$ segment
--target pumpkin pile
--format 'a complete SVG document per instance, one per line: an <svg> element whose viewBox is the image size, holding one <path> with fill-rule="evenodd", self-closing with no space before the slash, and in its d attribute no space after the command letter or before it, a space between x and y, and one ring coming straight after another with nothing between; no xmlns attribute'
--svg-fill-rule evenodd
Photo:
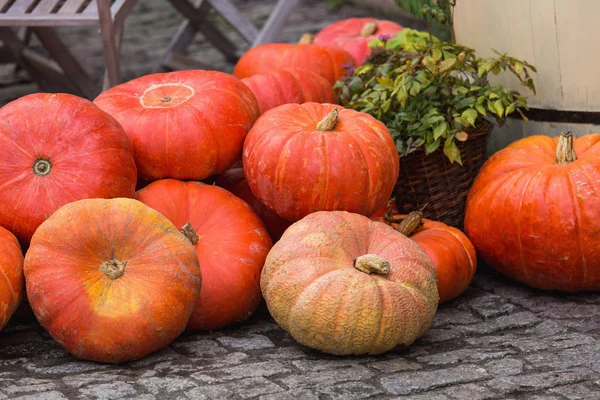
<svg viewBox="0 0 600 400"><path fill-rule="evenodd" d="M299 44L274 43L254 47L241 57L233 73L193 70L146 75L109 89L92 102L67 94L39 94L22 97L0 109L0 242L0 329L25 296L38 322L69 352L84 359L113 363L139 359L167 345L184 331L210 331L243 321L255 312L263 299L276 322L302 345L333 354L380 354L398 346L409 346L430 327L439 302L446 302L464 292L474 273L477 261L472 245L460 231L433 222L387 212L387 205L399 175L400 160L389 130L373 116L338 106L333 84L366 55L365 42L373 35L392 33L403 28L384 21L366 21L370 29L355 34L356 20L318 35L314 45L306 36Z"/></svg>

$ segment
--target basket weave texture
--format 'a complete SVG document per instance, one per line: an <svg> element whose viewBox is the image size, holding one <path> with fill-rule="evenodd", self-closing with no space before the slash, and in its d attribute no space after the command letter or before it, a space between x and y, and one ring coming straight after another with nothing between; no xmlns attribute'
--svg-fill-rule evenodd
<svg viewBox="0 0 600 400"><path fill-rule="evenodd" d="M451 163L444 154L442 148L429 155L425 155L424 149L420 148L400 159L400 173L394 192L398 209L403 213L419 210L423 208L423 217L438 221L462 230L467 196L474 179L487 159L486 151L489 134L493 128L493 123L487 122L467 132L469 135L466 141L457 143L463 162L463 166L457 163Z"/></svg>

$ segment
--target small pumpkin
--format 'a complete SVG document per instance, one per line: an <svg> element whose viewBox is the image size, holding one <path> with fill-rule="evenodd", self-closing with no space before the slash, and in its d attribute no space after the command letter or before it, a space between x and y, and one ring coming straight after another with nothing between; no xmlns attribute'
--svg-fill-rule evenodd
<svg viewBox="0 0 600 400"><path fill-rule="evenodd" d="M23 244L27 244L36 229L46 218L63 205L80 199L95 198L133 197L137 176L131 145L120 124L112 117L88 100L69 94L36 93L24 96L6 105L0 109L0 206L0 225L11 231Z"/></svg>
<svg viewBox="0 0 600 400"><path fill-rule="evenodd" d="M14 235L4 228L0 227L0 330L4 327L11 317L16 311L20 304L23 296L24 288L23 261L24 260L20 245L18 241Z"/></svg>
<svg viewBox="0 0 600 400"><path fill-rule="evenodd" d="M371 41L381 36L393 36L404 29L403 26L391 21L372 18L348 18L328 25L315 35L314 42L315 44L343 49L353 56L358 66L362 64L371 51L368 45Z"/></svg>
<svg viewBox="0 0 600 400"><path fill-rule="evenodd" d="M241 162L236 162L233 167L224 173L218 176L215 183L219 186L229 191L249 204L265 226L273 242L277 241L283 233L291 224L279 216L258 200L251 190L246 180Z"/></svg>
<svg viewBox="0 0 600 400"><path fill-rule="evenodd" d="M243 159L244 170L249 186L258 199L287 221L296 221L315 211L343 210L370 216L385 204L393 190L399 173L399 157L391 134L385 126L370 115L330 104L306 103L283 105L269 111L261 116L250 131L244 144Z"/></svg>
<svg viewBox="0 0 600 400"><path fill-rule="evenodd" d="M438 290L440 298L440 303L444 303L457 297L464 292L470 283L476 271L477 259L475 249L464 233L457 229L440 222L424 219L422 211L415 211L403 216L391 208L387 214L372 217L373 220L386 223L393 227L399 232L407 236L421 247L430 258L436 271Z"/></svg>
<svg viewBox="0 0 600 400"><path fill-rule="evenodd" d="M344 50L312 44L314 37L305 34L298 44L284 43L268 43L256 46L244 53L237 63L234 69L234 75L240 79L249 77L255 74L262 73L279 68L299 68L311 70L321 75L332 85L348 73L345 67L356 65L354 58Z"/></svg>
<svg viewBox="0 0 600 400"><path fill-rule="evenodd" d="M121 124L132 142L137 166L142 180L169 178L188 180L200 180L225 171L239 158L245 136L260 113L259 106L252 92L238 79L226 73L215 71L188 70L147 75L116 86L100 94L94 101L101 108L116 118Z"/></svg>
<svg viewBox="0 0 600 400"><path fill-rule="evenodd" d="M196 182L185 182L169 179L156 181L136 193L136 199L158 211L180 228L195 247L202 271L203 285L193 313L186 328L193 331L218 329L247 318L254 312L262 299L260 289L260 275L266 256L272 245L271 240L262 223L247 203L220 187Z"/></svg>
<svg viewBox="0 0 600 400"><path fill-rule="evenodd" d="M316 72L307 69L293 68L278 68L262 73L258 73L246 78L241 81L252 90L260 106L261 114L272 108L276 107L283 104L294 103L301 104L307 102L332 103L337 104L337 96L330 82Z"/></svg>
<svg viewBox="0 0 600 400"><path fill-rule="evenodd" d="M326 353L341 355L380 354L400 345L408 346L428 329L437 310L438 298L435 272L428 257L418 245L390 227L360 215L341 211L313 213L293 224L269 252L261 278L261 288L269 311L277 323L301 344Z"/></svg>
<svg viewBox="0 0 600 400"><path fill-rule="evenodd" d="M79 358L101 362L116 363L138 359L167 345L183 331L195 307L201 285L201 275L196 253L190 242L165 217L138 201L131 199L120 198L111 200L97 199L80 200L63 206L45 221L34 234L25 258L24 269L28 299L34 314L40 323L60 345Z"/></svg>
<svg viewBox="0 0 600 400"><path fill-rule="evenodd" d="M497 152L485 163L475 180L467 199L464 230L485 263L511 278L536 288L569 292L600 290L600 224L600 134L589 134L577 139L570 133L563 133L557 138L540 135L531 136L517 141Z"/></svg>

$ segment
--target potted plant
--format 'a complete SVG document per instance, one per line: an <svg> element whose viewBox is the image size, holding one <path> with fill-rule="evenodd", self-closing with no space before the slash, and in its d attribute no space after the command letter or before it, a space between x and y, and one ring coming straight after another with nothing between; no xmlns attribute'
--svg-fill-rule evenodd
<svg viewBox="0 0 600 400"><path fill-rule="evenodd" d="M493 58L478 58L473 49L454 43L440 41L430 34L406 28L393 38L381 37L370 44L373 48L371 56L358 68L349 71L349 75L335 84L341 105L370 114L384 123L392 133L400 158L400 174L395 192L396 202L401 212L407 213L428 204L424 212L425 216L462 229L466 197L474 178L486 159L487 140L494 124L502 124L508 115L517 112L526 120L523 110L527 110L527 99L517 92L489 82L488 75L508 71L516 75L523 85L536 93L530 73L536 69L527 62L499 53ZM435 15L440 20L450 24L451 14L439 8ZM431 13L432 7L427 7L426 12Z"/></svg>

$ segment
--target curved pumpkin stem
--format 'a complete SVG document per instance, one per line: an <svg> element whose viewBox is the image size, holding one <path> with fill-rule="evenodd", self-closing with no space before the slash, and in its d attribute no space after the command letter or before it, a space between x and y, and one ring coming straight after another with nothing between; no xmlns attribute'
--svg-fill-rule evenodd
<svg viewBox="0 0 600 400"><path fill-rule="evenodd" d="M575 152L573 148L573 136L571 131L565 132L567 133L561 132L561 133L557 143L555 164L561 165L570 163L576 161L577 157Z"/></svg>
<svg viewBox="0 0 600 400"><path fill-rule="evenodd" d="M410 213L405 217L401 220L395 229L406 236L410 236L414 231L416 229L420 226L422 222L423 214L421 211L414 211Z"/></svg>
<svg viewBox="0 0 600 400"><path fill-rule="evenodd" d="M314 43L315 37L315 35L308 33L306 33L302 35L298 43L299 44L310 44Z"/></svg>
<svg viewBox="0 0 600 400"><path fill-rule="evenodd" d="M365 23L362 28L360 34L361 36L366 37L370 36L376 33L378 29L377 22L375 21L371 21L366 23Z"/></svg>
<svg viewBox="0 0 600 400"><path fill-rule="evenodd" d="M117 279L124 275L126 264L127 266L127 261L122 261L114 259L112 260L103 262L100 267L100 271L104 273L108 277L112 280Z"/></svg>
<svg viewBox="0 0 600 400"><path fill-rule="evenodd" d="M336 126L339 120L339 113L337 108L334 108L331 112L326 115L316 126L316 129L320 131L332 131Z"/></svg>
<svg viewBox="0 0 600 400"><path fill-rule="evenodd" d="M361 256L360 256L355 260L354 265L355 268L360 271L368 274L375 273L387 275L391 269L389 262L379 256L375 254L366 254Z"/></svg>
<svg viewBox="0 0 600 400"><path fill-rule="evenodd" d="M196 245L199 241L200 237L199 236L194 229L190 222L187 222L181 229L181 233L194 245Z"/></svg>

